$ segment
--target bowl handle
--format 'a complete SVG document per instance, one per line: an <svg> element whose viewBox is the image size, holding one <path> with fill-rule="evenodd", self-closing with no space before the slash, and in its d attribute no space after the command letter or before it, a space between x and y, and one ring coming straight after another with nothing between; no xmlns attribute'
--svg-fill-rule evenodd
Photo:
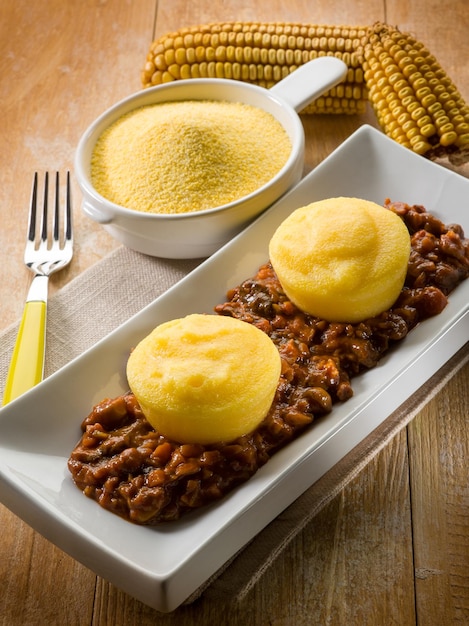
<svg viewBox="0 0 469 626"><path fill-rule="evenodd" d="M329 56L324 56L312 60L299 67L294 71L280 81L269 90L280 97L293 107L296 112L299 112L318 97L342 81L346 76L348 69L347 65L341 60L335 57Z"/></svg>
<svg viewBox="0 0 469 626"><path fill-rule="evenodd" d="M96 208L86 201L83 201L82 205L82 209L85 214L90 218L96 222L100 224L110 224L113 220L113 216L109 215L104 211Z"/></svg>

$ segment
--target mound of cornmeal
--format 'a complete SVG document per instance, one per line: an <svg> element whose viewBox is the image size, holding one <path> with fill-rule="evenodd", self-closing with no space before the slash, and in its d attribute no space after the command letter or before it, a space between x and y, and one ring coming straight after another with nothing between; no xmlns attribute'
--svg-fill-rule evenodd
<svg viewBox="0 0 469 626"><path fill-rule="evenodd" d="M159 325L138 344L129 357L126 371L129 385L147 419L160 433L177 442L207 444L232 440L253 431L266 416L273 401L280 375L281 364L279 352L269 337L251 324L229 317L213 315L194 314Z"/></svg>
<svg viewBox="0 0 469 626"><path fill-rule="evenodd" d="M356 198L338 197L316 202L296 210L280 225L270 241L269 251L271 263L288 298L299 308L305 312L329 321L344 322L358 322L379 314L389 308L396 300L404 283L410 252L410 238L408 230L401 219L391 211L372 202Z"/></svg>
<svg viewBox="0 0 469 626"><path fill-rule="evenodd" d="M262 109L243 103L223 101L175 101L144 106L128 113L117 120L98 137L91 159L91 178L97 192L112 202L134 210L153 213L176 214L211 209L237 200L257 190L277 174L287 162L292 146L286 131L275 117Z"/></svg>

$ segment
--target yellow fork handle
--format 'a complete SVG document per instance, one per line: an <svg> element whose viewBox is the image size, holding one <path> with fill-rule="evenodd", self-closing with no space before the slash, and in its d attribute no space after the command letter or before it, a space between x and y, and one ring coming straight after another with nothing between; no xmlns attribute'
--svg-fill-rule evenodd
<svg viewBox="0 0 469 626"><path fill-rule="evenodd" d="M5 405L31 388L41 381L43 377L45 338L46 312L47 304L42 301L28 301L25 305L7 377L2 404Z"/></svg>

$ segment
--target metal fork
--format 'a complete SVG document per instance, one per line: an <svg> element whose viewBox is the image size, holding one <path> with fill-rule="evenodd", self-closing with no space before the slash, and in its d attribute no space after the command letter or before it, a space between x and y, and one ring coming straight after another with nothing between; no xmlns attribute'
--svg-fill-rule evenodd
<svg viewBox="0 0 469 626"><path fill-rule="evenodd" d="M70 172L66 176L65 208L61 221L59 172L55 176L55 192L52 221L52 233L49 234L48 220L49 204L49 173L45 172L42 211L38 216L38 174L36 171L33 181L28 226L27 241L24 256L25 265L32 270L34 274L27 297L7 377L3 400L3 406L41 381L43 377L45 345L45 334L49 275L63 268L70 263L73 253L73 244L71 210ZM40 218L40 230L36 228Z"/></svg>

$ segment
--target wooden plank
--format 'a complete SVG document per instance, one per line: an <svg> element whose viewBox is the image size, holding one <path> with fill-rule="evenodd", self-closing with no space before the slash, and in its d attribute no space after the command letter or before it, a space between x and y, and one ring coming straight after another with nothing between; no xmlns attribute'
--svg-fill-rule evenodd
<svg viewBox="0 0 469 626"><path fill-rule="evenodd" d="M376 19L369 16L384 16L382 0L373 0L356 2L352 4L347 0L338 0L333 3L323 2L318 2L313 5L307 0L296 0L292 2L285 2L281 0L271 0L267 3L260 1L254 2L250 0L215 0L211 2L190 3L183 0L163 0L158 3L158 8L155 37L177 30L182 27L218 22L238 21L249 22L296 22L308 24L339 25L367 25Z"/></svg>
<svg viewBox="0 0 469 626"><path fill-rule="evenodd" d="M445 392L438 395L409 426L411 482L417 609L420 624L467 624L469 620L469 487L467 477L467 460L469 456L469 438L467 424L469 405L467 393L469 378L469 365L450 381Z"/></svg>
<svg viewBox="0 0 469 626"><path fill-rule="evenodd" d="M0 523L2 530L2 543L0 557L0 583L2 590L0 597L0 611L1 623L5 625L28 624L73 624L78 626L90 624L94 601L95 575L42 537L2 506L0 506Z"/></svg>

